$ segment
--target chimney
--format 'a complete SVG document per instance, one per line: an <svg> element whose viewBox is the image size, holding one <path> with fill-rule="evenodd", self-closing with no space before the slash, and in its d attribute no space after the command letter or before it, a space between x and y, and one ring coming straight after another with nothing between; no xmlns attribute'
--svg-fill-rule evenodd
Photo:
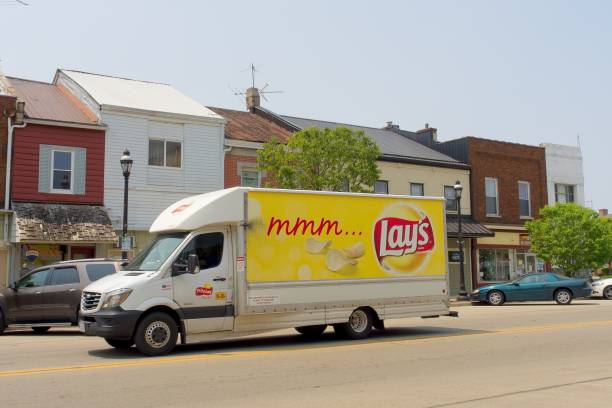
<svg viewBox="0 0 612 408"><path fill-rule="evenodd" d="M608 209L599 209L599 213L600 217L607 217L608 215Z"/></svg>
<svg viewBox="0 0 612 408"><path fill-rule="evenodd" d="M383 129L390 130L399 130L399 125L395 124L394 125L392 121L388 121L387 120L386 125Z"/></svg>
<svg viewBox="0 0 612 408"><path fill-rule="evenodd" d="M247 110L248 110L252 112L256 107L260 107L260 94L258 89L254 87L251 87L247 89L246 94L246 98Z"/></svg>

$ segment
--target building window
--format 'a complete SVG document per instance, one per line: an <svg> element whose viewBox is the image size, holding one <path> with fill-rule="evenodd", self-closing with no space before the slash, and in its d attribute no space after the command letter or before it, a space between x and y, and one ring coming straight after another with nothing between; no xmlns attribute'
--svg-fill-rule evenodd
<svg viewBox="0 0 612 408"><path fill-rule="evenodd" d="M520 217L527 218L531 217L530 196L530 185L528 182L520 181L518 182L519 192L519 203Z"/></svg>
<svg viewBox="0 0 612 408"><path fill-rule="evenodd" d="M389 194L388 187L388 181L386 180L376 180L374 186L374 193L377 194Z"/></svg>
<svg viewBox="0 0 612 408"><path fill-rule="evenodd" d="M255 169L251 168L243 168L241 172L241 186L246 187L260 187L260 182L259 171Z"/></svg>
<svg viewBox="0 0 612 408"><path fill-rule="evenodd" d="M478 249L479 273L480 282L496 282L507 281L515 277L515 273L512 273L511 256L511 250L508 249L493 248L489 249Z"/></svg>
<svg viewBox="0 0 612 408"><path fill-rule="evenodd" d="M424 184L422 183L410 183L410 195L413 196L424 196Z"/></svg>
<svg viewBox="0 0 612 408"><path fill-rule="evenodd" d="M446 201L446 210L449 211L456 212L458 208L457 205L456 193L453 186L444 186L444 197Z"/></svg>
<svg viewBox="0 0 612 408"><path fill-rule="evenodd" d="M555 184L555 199L557 203L571 203L575 202L574 199L574 185Z"/></svg>
<svg viewBox="0 0 612 408"><path fill-rule="evenodd" d="M182 143L177 141L172 141L160 139L149 139L149 160L148 162L150 166L155 166L177 168L181 168L181 161Z"/></svg>
<svg viewBox="0 0 612 408"><path fill-rule="evenodd" d="M493 178L485 178L485 192L486 200L485 204L486 208L486 216L498 216L499 214L498 186L497 179Z"/></svg>
<svg viewBox="0 0 612 408"><path fill-rule="evenodd" d="M72 151L66 151L52 150L52 168L51 191L56 192L68 193L72 192L73 180L74 156Z"/></svg>

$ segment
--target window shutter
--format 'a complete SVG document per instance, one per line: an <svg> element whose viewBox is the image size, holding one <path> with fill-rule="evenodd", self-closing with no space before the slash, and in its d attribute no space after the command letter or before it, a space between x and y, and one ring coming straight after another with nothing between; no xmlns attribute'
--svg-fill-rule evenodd
<svg viewBox="0 0 612 408"><path fill-rule="evenodd" d="M74 194L85 194L86 184L86 148L75 148L74 151L75 156L74 159Z"/></svg>
<svg viewBox="0 0 612 408"><path fill-rule="evenodd" d="M42 145L41 143L39 151L39 179L38 192L48 193L50 191L51 171L51 158L52 146L48 145Z"/></svg>

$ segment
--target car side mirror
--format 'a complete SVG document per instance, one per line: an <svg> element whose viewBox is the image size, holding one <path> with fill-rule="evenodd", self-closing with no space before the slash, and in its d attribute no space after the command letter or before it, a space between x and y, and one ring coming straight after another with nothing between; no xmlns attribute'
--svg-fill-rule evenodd
<svg viewBox="0 0 612 408"><path fill-rule="evenodd" d="M199 260L197 255L195 254L188 254L187 272L191 274L195 274L199 272Z"/></svg>

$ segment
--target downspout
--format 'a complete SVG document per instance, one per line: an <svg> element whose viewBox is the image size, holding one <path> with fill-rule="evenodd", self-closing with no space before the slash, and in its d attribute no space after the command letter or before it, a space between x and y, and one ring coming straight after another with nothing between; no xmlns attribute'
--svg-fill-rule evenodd
<svg viewBox="0 0 612 408"><path fill-rule="evenodd" d="M5 196L4 209L8 212L4 214L4 236L10 249L9 227L10 225L10 217L12 212L9 212L11 179L12 160L13 146L12 148L13 136L13 130L16 129L25 128L27 124L24 119L24 123L20 125L12 125L10 116L8 119L7 157L6 173L5 186ZM13 251L8 251L7 256L7 277L12 280L11 272L13 268L11 267Z"/></svg>

